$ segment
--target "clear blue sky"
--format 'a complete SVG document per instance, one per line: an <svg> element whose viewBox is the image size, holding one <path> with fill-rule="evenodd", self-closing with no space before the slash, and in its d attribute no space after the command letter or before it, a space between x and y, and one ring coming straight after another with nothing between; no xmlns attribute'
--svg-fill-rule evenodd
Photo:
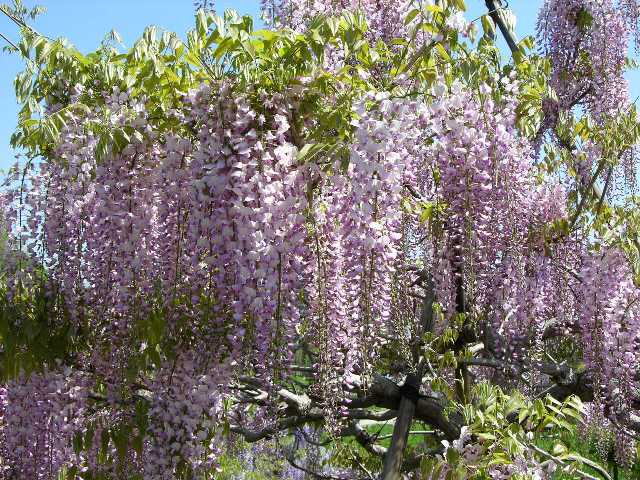
<svg viewBox="0 0 640 480"><path fill-rule="evenodd" d="M136 40L146 26L152 24L183 35L193 24L193 1L187 0L25 0L26 5L40 4L47 8L47 12L37 19L34 28L50 37L65 36L82 51L87 52L95 49L106 34L113 28L119 32L128 46ZM13 79L22 67L17 57L0 52L0 169L6 169L14 160L14 154L9 146L9 139L16 121L17 106L13 92ZM510 0L510 5L517 17L517 34L519 38L534 33L536 15L543 0ZM222 11L231 7L244 14L251 14L259 21L259 0L216 0L217 10ZM474 19L486 12L484 0L467 0L468 19ZM15 41L18 37L17 29L7 18L0 16L0 31ZM630 75L633 99L640 93L640 74L635 72Z"/></svg>

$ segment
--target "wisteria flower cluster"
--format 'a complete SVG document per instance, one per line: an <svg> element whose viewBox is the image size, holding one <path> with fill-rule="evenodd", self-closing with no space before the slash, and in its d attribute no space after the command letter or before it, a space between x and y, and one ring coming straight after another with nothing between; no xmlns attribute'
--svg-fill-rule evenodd
<svg viewBox="0 0 640 480"><path fill-rule="evenodd" d="M336 437L352 436L376 456L383 450L357 421L396 412L410 399L417 417L445 432L444 460L455 454L474 466L488 448L459 423L472 404L447 384L466 383L471 368L493 368L477 375L537 397L549 393L557 403L585 390L607 425L630 426L636 402L640 309L632 270L620 242L605 242L584 226L601 212L604 195L581 223L573 183L541 169L534 142L518 128L525 73L515 68L469 68L469 62L483 62L455 39L469 28L455 2L427 2L419 8L446 17L444 25L428 23L436 16L408 17L414 3L288 1L264 6L274 24L294 28L253 35L237 17L214 31L210 2L199 2L198 27L188 43L146 62L134 79L127 77L138 58L162 48L150 41L127 55L121 82L101 77L102 64L72 83L61 79L46 100L46 118L26 126L47 125L54 139L37 146L42 158L12 172L4 185L2 222L9 235L2 256L0 336L13 363L0 363L0 472L7 478L54 479L60 472L146 479L205 478L215 471L232 432L250 441L278 441L282 432L303 432L306 421ZM550 81L564 110L583 102L598 124L628 105L623 74L626 43L633 27L619 14L630 2L546 1L539 27L554 68ZM419 20L431 39L418 57L394 68L399 82L390 84L381 72L399 58L394 46L388 63L377 62L368 44L402 38ZM491 466L491 478L509 478L518 474L547 479L557 463L542 461L537 450L523 447L509 462ZM583 156L572 167L582 189L605 154L595 139L581 144ZM306 31L312 17L355 11L357 3L370 27L359 37L344 19ZM585 365L579 376L565 361L549 364L550 352L566 339ZM357 53L340 70L325 47L343 34L341 49ZM420 374L417 389L393 383L410 372ZM103 51L95 56L111 66L121 60ZM156 74L155 91L145 85ZM170 62L185 54L179 68Z"/></svg>
<svg viewBox="0 0 640 480"><path fill-rule="evenodd" d="M551 59L553 66L551 85L556 91L561 110L570 108L577 104L586 105L591 113L597 118L614 114L625 108L628 102L628 85L624 75L629 39L636 29L635 15L628 15L630 9L638 10L634 2L617 2L613 0L597 1L569 0L565 1L550 0L545 2L538 20L538 33L543 41L543 51Z"/></svg>

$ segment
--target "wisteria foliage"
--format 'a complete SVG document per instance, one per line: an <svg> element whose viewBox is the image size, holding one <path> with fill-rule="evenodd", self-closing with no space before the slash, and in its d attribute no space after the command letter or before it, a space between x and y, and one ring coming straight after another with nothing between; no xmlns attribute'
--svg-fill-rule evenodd
<svg viewBox="0 0 640 480"><path fill-rule="evenodd" d="M351 421L361 405L388 407L388 402L363 404L383 378L394 382L415 371L425 378L417 394L448 407L461 422L453 434L445 428L430 459L414 465L428 478L549 478L558 467L571 470L574 457L544 453L531 442L553 418L559 428L588 411L583 424L618 436L618 460L628 463L638 420L637 376L640 317L635 244L629 237L628 212L607 192L621 166L635 170L633 149L638 131L624 76L628 44L636 29L638 5L630 1L546 0L539 18L540 56L521 45L509 64L495 66L494 21L485 16L483 37L463 15L463 2L312 2L291 0L263 5L272 29L253 32L250 19L229 13L217 18L209 2L197 2L196 27L185 42L149 28L130 53L121 54L108 45L86 57L64 42L50 42L25 28L22 42L32 68L17 78L16 90L23 107L13 142L27 150L25 161L10 172L3 189L4 248L0 324L0 479L213 478L226 443L276 438L299 426L288 420L307 416L324 427L330 441L354 435L369 454L378 452ZM505 447L482 418L499 404L505 412L500 421L518 417L515 447ZM304 394L305 410L296 417L282 417ZM517 401L486 382L522 391Z"/></svg>

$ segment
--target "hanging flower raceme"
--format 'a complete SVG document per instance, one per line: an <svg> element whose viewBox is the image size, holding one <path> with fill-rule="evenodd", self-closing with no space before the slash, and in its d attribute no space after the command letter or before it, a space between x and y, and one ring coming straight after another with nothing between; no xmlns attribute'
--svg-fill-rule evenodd
<svg viewBox="0 0 640 480"><path fill-rule="evenodd" d="M156 480L174 479L187 469L194 475L205 474L215 468L218 455L221 451L220 442L221 428L222 396L218 386L229 380L223 376L215 376L207 373L201 358L197 358L192 354L183 352L180 359L167 363L156 376L151 387L152 399L149 412L149 437L143 457L144 478Z"/></svg>
<svg viewBox="0 0 640 480"><path fill-rule="evenodd" d="M239 355L248 348L256 351L244 359L267 370L281 364L290 352L288 343L300 317L299 300L309 255L304 213L307 206L305 169L296 164L296 147L291 143L290 122L285 100L282 96L262 97L266 110L257 112L243 95L235 97L223 88L221 93L205 91L194 93L191 118L203 125L198 133L200 140L191 169L191 176L198 179L191 211L187 240L193 249L192 264L202 272L194 278L197 286L214 285L213 293L235 324L235 330L231 334L233 355Z"/></svg>
<svg viewBox="0 0 640 480"><path fill-rule="evenodd" d="M567 272L558 267L570 257L571 248L563 249L561 244L554 250L561 258L549 258L544 234L554 222L565 217L565 193L560 185L536 186L533 176L534 169L531 146L515 131L516 99L510 92L517 90L517 80L507 77L502 83L507 93L499 103L454 84L449 93L442 86L435 89L437 101L431 106L431 128L436 135L432 150L439 177L433 193L425 191L424 195L444 207L444 221L441 233L433 237L434 264L432 268L438 298L448 318L458 311L487 319L495 337L487 340L489 349L497 356L507 355L517 361L519 344L530 341L534 332L542 332L547 321L560 318L568 322L571 303L567 303Z"/></svg>
<svg viewBox="0 0 640 480"><path fill-rule="evenodd" d="M617 2L613 0L547 0L542 8L538 21L538 34L542 42L543 52L549 56L554 67L550 85L556 90L562 111L578 104L585 104L594 117L599 119L620 111L628 105L628 85L623 76L631 29L636 27L626 22L631 18L625 15L629 2Z"/></svg>
<svg viewBox="0 0 640 480"><path fill-rule="evenodd" d="M76 454L73 449L74 435L84 433L86 416L88 387L85 376L78 372L68 369L58 370L22 375L9 383L0 390L0 471L2 478L54 479L62 467L73 465Z"/></svg>
<svg viewBox="0 0 640 480"><path fill-rule="evenodd" d="M41 162L37 172L29 176L23 184L23 200L20 204L22 221L29 225L27 242L44 262L56 292L61 294L65 310L78 326L102 329L95 322L109 318L109 335L122 336L130 325L128 318L138 318L144 314L144 306L138 301L141 296L149 297L155 286L154 257L157 253L153 240L156 227L154 223L154 162L158 155L158 146L148 155L149 144L145 141L133 139L119 155L108 154L101 162L97 161L99 136L82 125L97 121L97 113L83 116L71 115L52 158ZM127 93L116 90L107 97L102 115L108 118L113 129L129 121L133 111L136 116L132 121L139 132L150 133L141 105L130 101Z"/></svg>
<svg viewBox="0 0 640 480"><path fill-rule="evenodd" d="M307 173L296 161L297 148L291 142L290 101L281 95L261 97L264 108L258 113L245 96L234 96L226 85L217 90L205 86L186 97L188 108L175 114L180 122L195 122L199 127L197 143L174 132L156 136L140 104L129 100L128 93L116 91L106 97L104 111L70 119L52 159L43 162L12 197L16 213L7 220L30 225L22 240L47 262L51 295L56 295L76 329L93 332L93 353L85 360L113 388L113 398L126 404L129 393L125 372L157 346L138 345L139 330L152 328L175 338L174 344L186 345L205 338L217 346L208 357L215 369L254 365L257 374L265 378L283 378L291 353L292 336L300 320L300 296L308 276L308 252L305 214L307 207ZM110 119L109 128L130 127L139 132L121 152L109 152L98 161L99 136L83 126L96 120L98 116ZM176 346L165 342L162 347L170 350Z"/></svg>
<svg viewBox="0 0 640 480"><path fill-rule="evenodd" d="M310 20L319 15L338 15L344 11L362 11L369 25L369 29L372 39L387 41L406 36L407 28L404 22L405 17L413 7L411 0L399 2L395 2L387 0L370 0L366 1L350 0L311 1L307 0L262 0L262 8L273 24L287 26L297 30L304 30Z"/></svg>
<svg viewBox="0 0 640 480"><path fill-rule="evenodd" d="M382 93L364 99L354 107L356 115L354 141L350 146L347 170L343 173L344 163L337 159L330 175L322 174L321 193L314 205L313 227L316 241L314 279L312 284L315 322L315 343L323 354L319 365L321 381L327 390L327 399L340 400L342 387L348 386L352 374L361 375L369 369L386 331L390 332L393 305L392 290L399 273L398 268L404 264L403 238L406 226L403 221L402 200L406 196L405 184L415 184L415 167L423 159L418 157L425 147L424 132L418 119L425 106L412 101L394 100Z"/></svg>
<svg viewBox="0 0 640 480"><path fill-rule="evenodd" d="M585 256L581 273L583 285L579 313L579 320L583 343L584 359L593 377L595 401L588 419L591 431L597 435L600 444L604 439L601 431L612 429L612 424L618 426L627 424L636 394L638 358L637 344L640 339L640 328L639 291L632 281L631 271L623 254L614 248L594 253ZM616 459L623 464L630 464L635 454L633 445L629 441L627 432L616 430ZM608 446L602 453L604 459L608 452Z"/></svg>
<svg viewBox="0 0 640 480"><path fill-rule="evenodd" d="M581 271L583 286L580 307L580 325L582 333L585 362L597 373L597 381L602 395L611 395L615 389L620 389L620 394L631 391L635 382L634 373L638 364L636 346L640 333L639 291L632 281L631 271L623 254L615 250L607 250L603 252L595 252L586 257Z"/></svg>

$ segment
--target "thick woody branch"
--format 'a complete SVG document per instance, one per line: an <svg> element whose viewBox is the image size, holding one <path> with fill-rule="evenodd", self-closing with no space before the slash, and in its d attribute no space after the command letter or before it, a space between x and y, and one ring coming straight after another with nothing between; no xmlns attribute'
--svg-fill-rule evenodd
<svg viewBox="0 0 640 480"><path fill-rule="evenodd" d="M408 398L403 396L400 401L398 409L398 417L395 424L390 446L385 456L382 475L382 480L395 480L400 478L405 447L408 441L408 434L415 414L417 401L413 398ZM421 375L409 374L404 383L414 390L419 389L419 383L421 379Z"/></svg>
<svg viewBox="0 0 640 480"><path fill-rule="evenodd" d="M311 414L303 416L289 417L283 419L279 419L276 423L272 425L259 430L253 430L242 427L238 425L233 425L229 428L233 432L242 435L247 442L252 443L275 436L279 432L299 427L308 423L322 421L324 417L321 415L316 415Z"/></svg>
<svg viewBox="0 0 640 480"><path fill-rule="evenodd" d="M249 442L254 442L271 437L282 431L286 431L303 425L307 423L324 423L325 419L324 409L308 396L303 394L296 394L285 389L279 389L276 393L278 401L283 402L287 407L281 411L284 416L272 425L260 430L247 429L239 425L232 426L231 430L241 435ZM373 383L368 390L368 396L356 399L345 405L347 409L341 416L354 420L368 420L383 421L395 418L402 399L401 389L395 382L382 376L375 376ZM420 397L416 403L414 418L430 425L443 433L445 438L453 440L459 437L461 425L460 419L453 415L445 416L445 406L435 399L427 397ZM254 390L237 400L242 403L255 403L255 399L265 402L268 398L267 392L254 387L260 383L255 379L247 377L242 379L247 381ZM385 411L368 410L372 407L385 408Z"/></svg>
<svg viewBox="0 0 640 480"><path fill-rule="evenodd" d="M354 410L349 410L346 415L349 418L360 420L384 421L393 419L397 417L397 410L388 410L380 412L372 411L364 409L356 409Z"/></svg>
<svg viewBox="0 0 640 480"><path fill-rule="evenodd" d="M427 397L420 397L417 402L414 416L416 419L424 422L443 432L446 438L453 441L459 437L462 425L460 419L450 414L448 418L445 414L445 408L440 402L435 399ZM376 376L373 384L370 389L371 395L369 401L372 401L374 405L394 410L398 409L402 397L399 386L394 382L382 376Z"/></svg>
<svg viewBox="0 0 640 480"><path fill-rule="evenodd" d="M499 28L512 53L516 53L518 49L516 38L514 34L506 24L502 15L501 16L501 11L503 8L500 0L485 0L489 15L493 21Z"/></svg>
<svg viewBox="0 0 640 480"><path fill-rule="evenodd" d="M368 452L379 457L383 457L388 450L384 447L375 443L377 439L376 436L372 435L358 423L354 422L351 426L341 432L341 436L353 436L358 443Z"/></svg>

